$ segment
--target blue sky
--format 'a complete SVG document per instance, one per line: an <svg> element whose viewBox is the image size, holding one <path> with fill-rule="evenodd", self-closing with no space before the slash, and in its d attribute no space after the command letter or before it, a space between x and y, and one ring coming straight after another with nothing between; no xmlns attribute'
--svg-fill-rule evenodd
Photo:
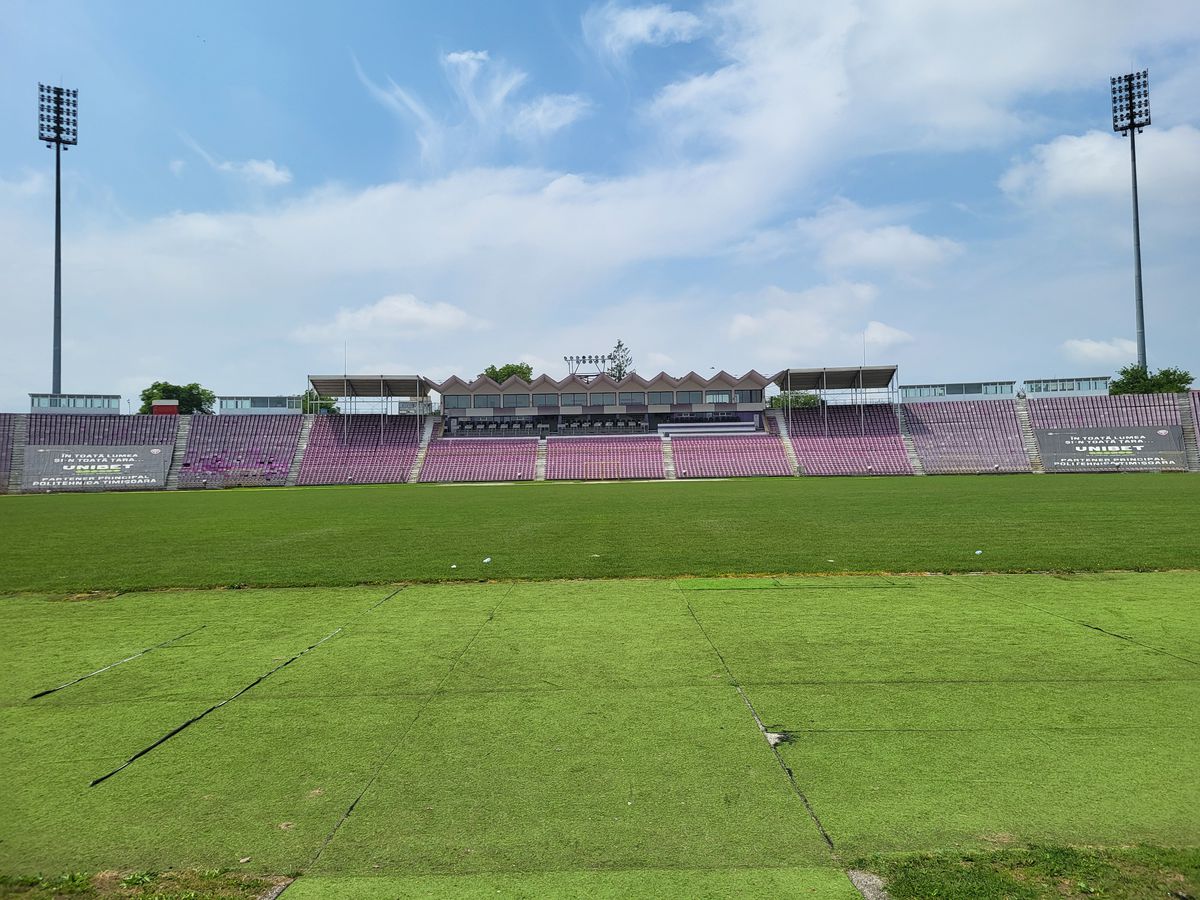
<svg viewBox="0 0 1200 900"><path fill-rule="evenodd" d="M1134 358L1128 143L1109 131L1108 75L1149 67L1155 124L1139 139L1149 363L1200 369L1200 314L1195 303L1200 241L1200 6L1182 3L890 2L805 3L788 0L670 4L536 2L295 4L30 3L5 1L0 44L0 304L0 409L24 409L26 392L49 389L53 212L53 155L34 139L38 81L79 88L81 145L64 156L64 390L135 394L152 380L198 381L222 393L297 392L308 373L354 370L473 376L488 364L523 359L558 377L563 354L602 352L623 338L642 373L858 364L866 341L869 362L898 362L903 382L1107 374Z"/></svg>

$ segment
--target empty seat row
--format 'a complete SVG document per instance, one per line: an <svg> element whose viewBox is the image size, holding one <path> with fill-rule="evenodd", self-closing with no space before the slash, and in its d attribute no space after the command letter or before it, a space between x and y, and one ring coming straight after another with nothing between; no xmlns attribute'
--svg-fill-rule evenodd
<svg viewBox="0 0 1200 900"><path fill-rule="evenodd" d="M510 438L506 439L487 439L483 438L457 439L432 440L427 448L419 480L423 482L474 482L534 480L538 443L537 439Z"/></svg>
<svg viewBox="0 0 1200 900"><path fill-rule="evenodd" d="M296 450L303 418L298 415L224 415L196 417L192 419L187 445L179 474L179 488L285 485Z"/></svg>
<svg viewBox="0 0 1200 900"><path fill-rule="evenodd" d="M29 414L28 441L29 445L68 446L76 445L91 446L123 446L171 445L175 442L179 421L177 415L159 415Z"/></svg>
<svg viewBox="0 0 1200 900"><path fill-rule="evenodd" d="M1147 394L1141 395L1086 396L1077 397L1031 398L1028 405L1032 427L1037 429L1103 428L1110 427L1140 427L1180 424L1178 405L1174 394Z"/></svg>
<svg viewBox="0 0 1200 900"><path fill-rule="evenodd" d="M18 419L17 414L6 414L0 413L0 493L7 493L10 478L14 433Z"/></svg>
<svg viewBox="0 0 1200 900"><path fill-rule="evenodd" d="M389 415L350 414L337 416L319 416L314 420L297 482L303 485L361 483L391 483L406 482L417 454L420 437L418 416L409 415Z"/></svg>
<svg viewBox="0 0 1200 900"><path fill-rule="evenodd" d="M683 478L768 476L789 476L793 474L782 443L778 437L769 435L731 435L725 436L675 436L671 443L676 477Z"/></svg>
<svg viewBox="0 0 1200 900"><path fill-rule="evenodd" d="M982 400L908 403L904 407L907 428L924 469L929 474L970 474L986 472L1010 473L1031 471L1015 403L1011 400Z"/></svg>
<svg viewBox="0 0 1200 900"><path fill-rule="evenodd" d="M662 440L656 436L641 437L549 438L547 442L546 480L604 480L627 479L659 479L664 478Z"/></svg>

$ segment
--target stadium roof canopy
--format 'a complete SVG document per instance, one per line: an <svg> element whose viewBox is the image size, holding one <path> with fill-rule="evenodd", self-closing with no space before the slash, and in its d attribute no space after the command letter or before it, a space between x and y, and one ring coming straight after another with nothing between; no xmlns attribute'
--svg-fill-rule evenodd
<svg viewBox="0 0 1200 900"><path fill-rule="evenodd" d="M322 397L364 397L371 398L394 397L426 397L429 393L430 382L418 375L309 375L308 381L314 391Z"/></svg>
<svg viewBox="0 0 1200 900"><path fill-rule="evenodd" d="M806 391L839 390L865 388L869 389L888 388L896 377L897 365L880 366L825 368L808 368L786 369L773 376L771 381L782 390L799 390Z"/></svg>

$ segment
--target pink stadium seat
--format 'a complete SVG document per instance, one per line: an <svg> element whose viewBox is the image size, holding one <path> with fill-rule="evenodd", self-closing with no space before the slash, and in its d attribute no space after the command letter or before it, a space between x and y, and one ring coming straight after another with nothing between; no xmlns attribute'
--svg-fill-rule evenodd
<svg viewBox="0 0 1200 900"><path fill-rule="evenodd" d="M981 400L916 403L905 403L904 410L909 433L926 472L930 474L971 474L989 472L1030 472L1031 468L1026 452L1014 400Z"/></svg>
<svg viewBox="0 0 1200 900"><path fill-rule="evenodd" d="M172 445L175 441L180 417L173 415L82 415L60 414L29 414L28 445L67 446L71 445L116 446Z"/></svg>
<svg viewBox="0 0 1200 900"><path fill-rule="evenodd" d="M804 475L912 475L912 471L894 410L889 403L861 406L835 406L794 409L786 412L792 444Z"/></svg>
<svg viewBox="0 0 1200 900"><path fill-rule="evenodd" d="M179 474L179 488L284 485L295 453L302 423L301 415L241 415L197 416L192 419L187 446Z"/></svg>
<svg viewBox="0 0 1200 900"><path fill-rule="evenodd" d="M0 493L7 493L11 470L13 439L13 434L17 419L17 414L0 414Z"/></svg>
<svg viewBox="0 0 1200 900"><path fill-rule="evenodd" d="M315 418L297 482L302 485L360 483L401 483L407 480L419 447L418 417L410 415L390 415L351 414L343 416L323 415Z"/></svg>
<svg viewBox="0 0 1200 900"><path fill-rule="evenodd" d="M534 480L538 442L536 438L507 438L495 439L473 438L432 440L427 448L419 480L424 483L437 482L476 482Z"/></svg>
<svg viewBox="0 0 1200 900"><path fill-rule="evenodd" d="M1063 397L1029 399L1028 404L1032 426L1037 429L1104 428L1109 426L1126 427L1140 427L1156 425L1179 425L1180 421L1175 395L1170 394Z"/></svg>
<svg viewBox="0 0 1200 900"><path fill-rule="evenodd" d="M671 442L676 476L680 478L762 476L789 476L793 474L780 437L769 435L729 435L717 436L674 437Z"/></svg>
<svg viewBox="0 0 1200 900"><path fill-rule="evenodd" d="M547 438L546 480L557 480L663 479L662 439L655 435L641 437L610 437Z"/></svg>

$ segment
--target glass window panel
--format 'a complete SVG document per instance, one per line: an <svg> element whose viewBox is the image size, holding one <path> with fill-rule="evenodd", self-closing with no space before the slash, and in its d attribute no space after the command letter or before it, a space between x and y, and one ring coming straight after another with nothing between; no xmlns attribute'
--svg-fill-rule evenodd
<svg viewBox="0 0 1200 900"><path fill-rule="evenodd" d="M693 404L702 402L702 391L676 391L677 404Z"/></svg>
<svg viewBox="0 0 1200 900"><path fill-rule="evenodd" d="M470 397L466 395L447 395L443 397L443 404L446 409L465 409L470 407Z"/></svg>
<svg viewBox="0 0 1200 900"><path fill-rule="evenodd" d="M563 393L561 396L561 404L564 406L580 406L587 405L587 395L583 393Z"/></svg>
<svg viewBox="0 0 1200 900"><path fill-rule="evenodd" d="M730 403L730 395L729 391L707 391L705 402L708 403Z"/></svg>
<svg viewBox="0 0 1200 900"><path fill-rule="evenodd" d="M660 391L658 392L649 392L648 397L650 404L670 404L674 402L674 391Z"/></svg>
<svg viewBox="0 0 1200 900"><path fill-rule="evenodd" d="M559 399L557 394L547 393L533 394L533 405L540 407L557 407L559 404Z"/></svg>
<svg viewBox="0 0 1200 900"><path fill-rule="evenodd" d="M641 405L646 403L646 396L644 392L620 392L619 398L619 402L624 405Z"/></svg>
<svg viewBox="0 0 1200 900"><path fill-rule="evenodd" d="M503 404L505 408L511 408L526 407L530 405L530 394L505 394L503 400Z"/></svg>
<svg viewBox="0 0 1200 900"><path fill-rule="evenodd" d="M474 408L496 408L500 406L500 395L496 394L480 394L474 396Z"/></svg>
<svg viewBox="0 0 1200 900"><path fill-rule="evenodd" d="M616 405L616 392L592 392L590 395L590 401L591 405Z"/></svg>

